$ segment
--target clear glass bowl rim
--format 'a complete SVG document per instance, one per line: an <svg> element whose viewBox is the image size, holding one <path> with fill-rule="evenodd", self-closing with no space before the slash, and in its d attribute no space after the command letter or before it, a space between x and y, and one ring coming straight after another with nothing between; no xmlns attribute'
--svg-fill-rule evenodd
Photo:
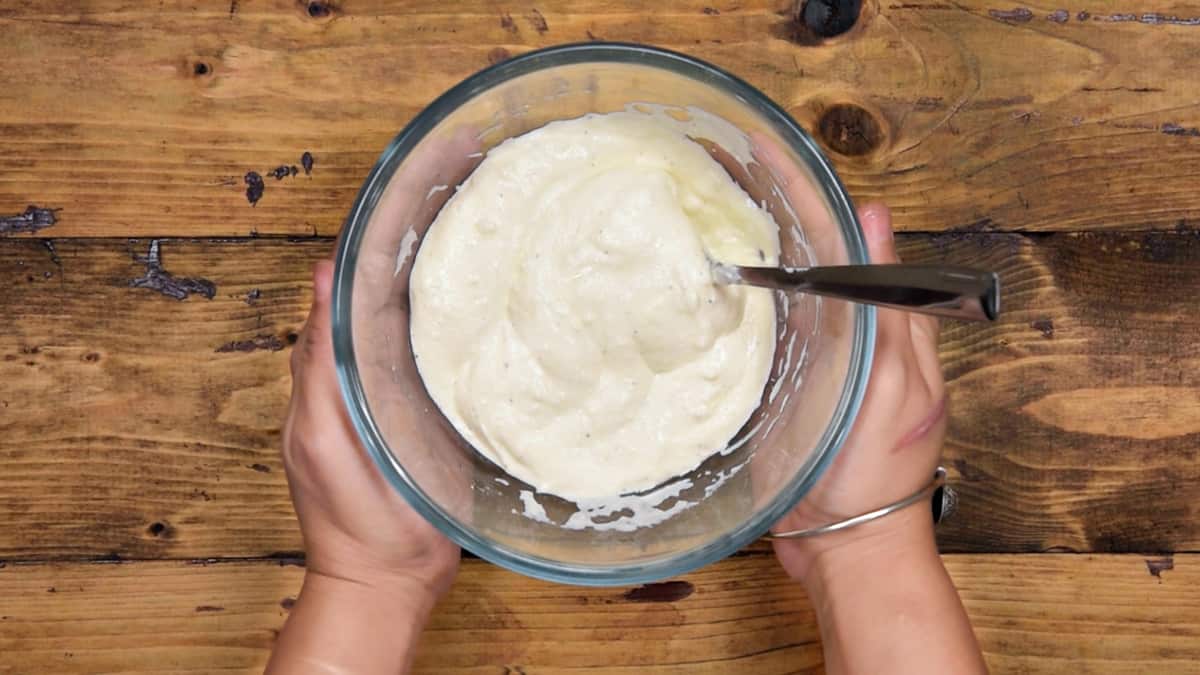
<svg viewBox="0 0 1200 675"><path fill-rule="evenodd" d="M488 561L529 576L562 583L596 586L633 585L677 576L727 557L761 536L808 492L835 458L852 425L864 397L874 351L876 320L874 307L855 305L849 370L833 416L815 451L816 459L807 473L799 474L766 506L737 528L701 546L662 560L618 566L591 567L530 556L480 536L463 526L426 496L391 453L371 414L355 358L351 316L351 298L358 248L375 205L399 166L420 141L456 108L483 92L516 77L558 66L600 62L633 64L664 69L718 88L754 108L803 159L827 193L843 234L850 264L868 264L869 258L858 219L845 188L813 140L783 109L747 82L715 66L683 54L644 45L612 42L592 42L563 45L532 51L481 70L447 91L417 115L387 146L356 197L337 244L332 305L332 331L339 386L350 417L367 453L389 482L417 512L458 545Z"/></svg>

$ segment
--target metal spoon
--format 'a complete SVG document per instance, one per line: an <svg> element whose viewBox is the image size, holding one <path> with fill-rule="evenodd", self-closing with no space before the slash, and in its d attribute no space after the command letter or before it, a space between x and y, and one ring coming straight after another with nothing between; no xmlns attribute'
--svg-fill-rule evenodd
<svg viewBox="0 0 1200 675"><path fill-rule="evenodd" d="M721 284L741 284L797 292L809 293L961 320L994 321L999 313L999 279L996 273L961 267L906 264L834 266L803 268L758 267L737 266L710 260L714 280Z"/></svg>

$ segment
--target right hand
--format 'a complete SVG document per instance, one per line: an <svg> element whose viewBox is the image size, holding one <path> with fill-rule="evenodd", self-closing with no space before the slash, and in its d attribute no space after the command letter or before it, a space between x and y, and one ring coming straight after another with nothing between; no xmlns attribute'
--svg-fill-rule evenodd
<svg viewBox="0 0 1200 675"><path fill-rule="evenodd" d="M852 430L832 465L808 495L771 529L777 532L809 528L859 515L908 496L932 481L946 433L947 398L937 350L939 323L935 317L880 307L877 311L877 328L873 364L865 397ZM791 577L806 582L819 561L844 555L857 556L879 553L886 556L903 548L921 547L934 555L931 506L923 500L899 512L853 528L810 538L774 541L775 553ZM838 260L842 247L840 230L808 176L787 153L765 136L754 136L755 155L785 193L805 229L805 234L819 261ZM898 263L890 212L883 204L869 204L857 210L871 262L879 264Z"/></svg>
<svg viewBox="0 0 1200 675"><path fill-rule="evenodd" d="M946 391L937 351L938 321L933 317L879 307L874 360L866 395L852 430L834 463L805 499L772 529L778 531L801 529L856 516L912 494L933 479L946 433ZM899 512L847 530L804 539L774 541L774 551L790 576L804 582L818 561L839 551L863 552L864 548L888 552L899 546L924 545L933 526L930 504L923 500ZM873 263L899 263L894 244L889 210L881 205L869 204L858 211Z"/></svg>

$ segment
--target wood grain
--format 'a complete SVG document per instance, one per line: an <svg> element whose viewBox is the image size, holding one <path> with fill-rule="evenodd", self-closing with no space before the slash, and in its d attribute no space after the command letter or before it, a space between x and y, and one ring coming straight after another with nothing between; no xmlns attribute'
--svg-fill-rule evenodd
<svg viewBox="0 0 1200 675"><path fill-rule="evenodd" d="M820 671L821 653L814 616L801 589L786 579L771 555L749 555L726 560L675 581L667 588L587 589L531 581L477 560L465 561L451 593L440 606L423 637L416 673L660 673L787 673ZM0 673L171 672L205 673L260 672L300 584L302 569L268 562L199 565L144 563L11 565L0 570ZM1170 568L1151 575L1146 559L1138 556L1029 555L1010 556L952 555L944 559L958 586L993 672L1200 673L1200 555L1176 555ZM627 648L614 646L632 634L638 639Z"/></svg>
<svg viewBox="0 0 1200 675"><path fill-rule="evenodd" d="M912 259L976 265L1000 271L1004 291L1002 320L991 326L946 325L940 350L951 396L950 432L945 457L962 498L960 516L948 522L940 534L945 545L957 551L1082 551L1139 552L1194 550L1200 545L1200 531L1192 527L1200 500L1200 476L1197 392L1200 351L1182 337L1200 330L1191 289L1200 288L1200 237L1190 233L1090 234L1027 237L1006 234L904 238L900 254Z"/></svg>
<svg viewBox="0 0 1200 675"><path fill-rule="evenodd" d="M53 255L40 240L8 240L0 249L0 436L0 560L255 557L301 549L277 453L278 429L288 395L287 344L308 311L310 264L328 252L330 241L163 241L158 245L163 270L178 279L205 277L216 287L212 301L194 293L182 301L128 283L146 274L147 241L55 240ZM1189 289L1200 288L1200 238L1190 233L1044 235L952 234L902 236L901 253L908 259L982 265L1000 270L1005 289L1003 319L993 326L953 325L943 331L942 352L953 403L946 460L962 496L961 513L940 530L946 551L1023 552L1054 550L1149 553L1200 550L1200 464L1196 460L1199 355L1185 336L1200 331Z"/></svg>
<svg viewBox="0 0 1200 675"><path fill-rule="evenodd" d="M0 422L0 521L5 523L0 559L70 556L185 557L260 555L301 548L278 454L279 429L290 391L287 345L300 329L311 298L310 267L331 250L330 242L168 242L158 245L162 268L177 279L206 278L216 287L212 301L196 293L181 302L152 288L130 288L130 281L145 276L150 241L55 241L50 246L33 240L3 242L0 252Z"/></svg>
<svg viewBox="0 0 1200 675"><path fill-rule="evenodd" d="M56 211L51 236L229 236L336 233L361 182L387 142L434 97L480 68L531 48L596 39L642 42L680 50L727 68L763 90L812 131L835 106L874 130L877 142L833 157L851 193L858 199L882 199L895 206L900 227L921 232L966 227L1021 230L1192 228L1200 209L1191 197L1200 165L1200 112L1194 100L1200 56L1194 46L1200 9L1158 0L1132 7L1115 2L1063 7L975 1L963 3L868 2L851 32L818 44L800 44L785 0L688 0L657 8L651 16L634 0L483 4L369 0L139 3L100 0L72 9L51 0L35 0L0 11L0 187L0 217L22 215L29 204ZM265 191L255 207L247 201L244 178L251 170L265 177ZM312 172L275 180L267 172L300 164L305 151L315 158Z"/></svg>
<svg viewBox="0 0 1200 675"><path fill-rule="evenodd" d="M327 254L361 182L390 138L441 92L477 70L534 48L585 40L637 41L682 51L732 70L785 107L826 148L855 200L883 200L896 214L905 259L984 265L1000 271L1005 285L1004 317L995 326L946 326L940 345L953 403L946 461L961 498L960 513L938 529L946 559L994 672L1200 673L1200 554L1200 445L1200 356L1194 290L1200 287L1200 204L1193 198L1199 165L1200 6L1160 1L1066 5L868 1L853 30L821 41L797 28L790 0L681 0L647 10L636 0L554 0L494 4L421 0L266 0L67 3L33 0L0 10L0 391L0 672L259 673L300 583L300 541L276 449L289 387L286 358L309 305L311 263ZM812 611L760 544L732 558L667 584L637 589L580 589L535 582L471 559L425 635L418 673L819 673L820 647ZM248 201L248 173L262 176L262 195Z"/></svg>

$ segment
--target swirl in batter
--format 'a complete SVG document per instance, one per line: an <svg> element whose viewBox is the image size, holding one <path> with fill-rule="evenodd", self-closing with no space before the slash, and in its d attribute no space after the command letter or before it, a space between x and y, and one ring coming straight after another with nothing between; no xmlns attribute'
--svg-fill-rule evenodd
<svg viewBox="0 0 1200 675"><path fill-rule="evenodd" d="M478 451L536 490L569 499L595 499L648 489L692 469L727 445L759 403L773 356L775 309L769 290L713 284L706 253L731 264L774 264L779 250L776 226L706 151L677 128L656 116L628 111L554 122L495 147L443 208L421 242L411 276L412 342L418 368L430 396L461 435Z"/></svg>

